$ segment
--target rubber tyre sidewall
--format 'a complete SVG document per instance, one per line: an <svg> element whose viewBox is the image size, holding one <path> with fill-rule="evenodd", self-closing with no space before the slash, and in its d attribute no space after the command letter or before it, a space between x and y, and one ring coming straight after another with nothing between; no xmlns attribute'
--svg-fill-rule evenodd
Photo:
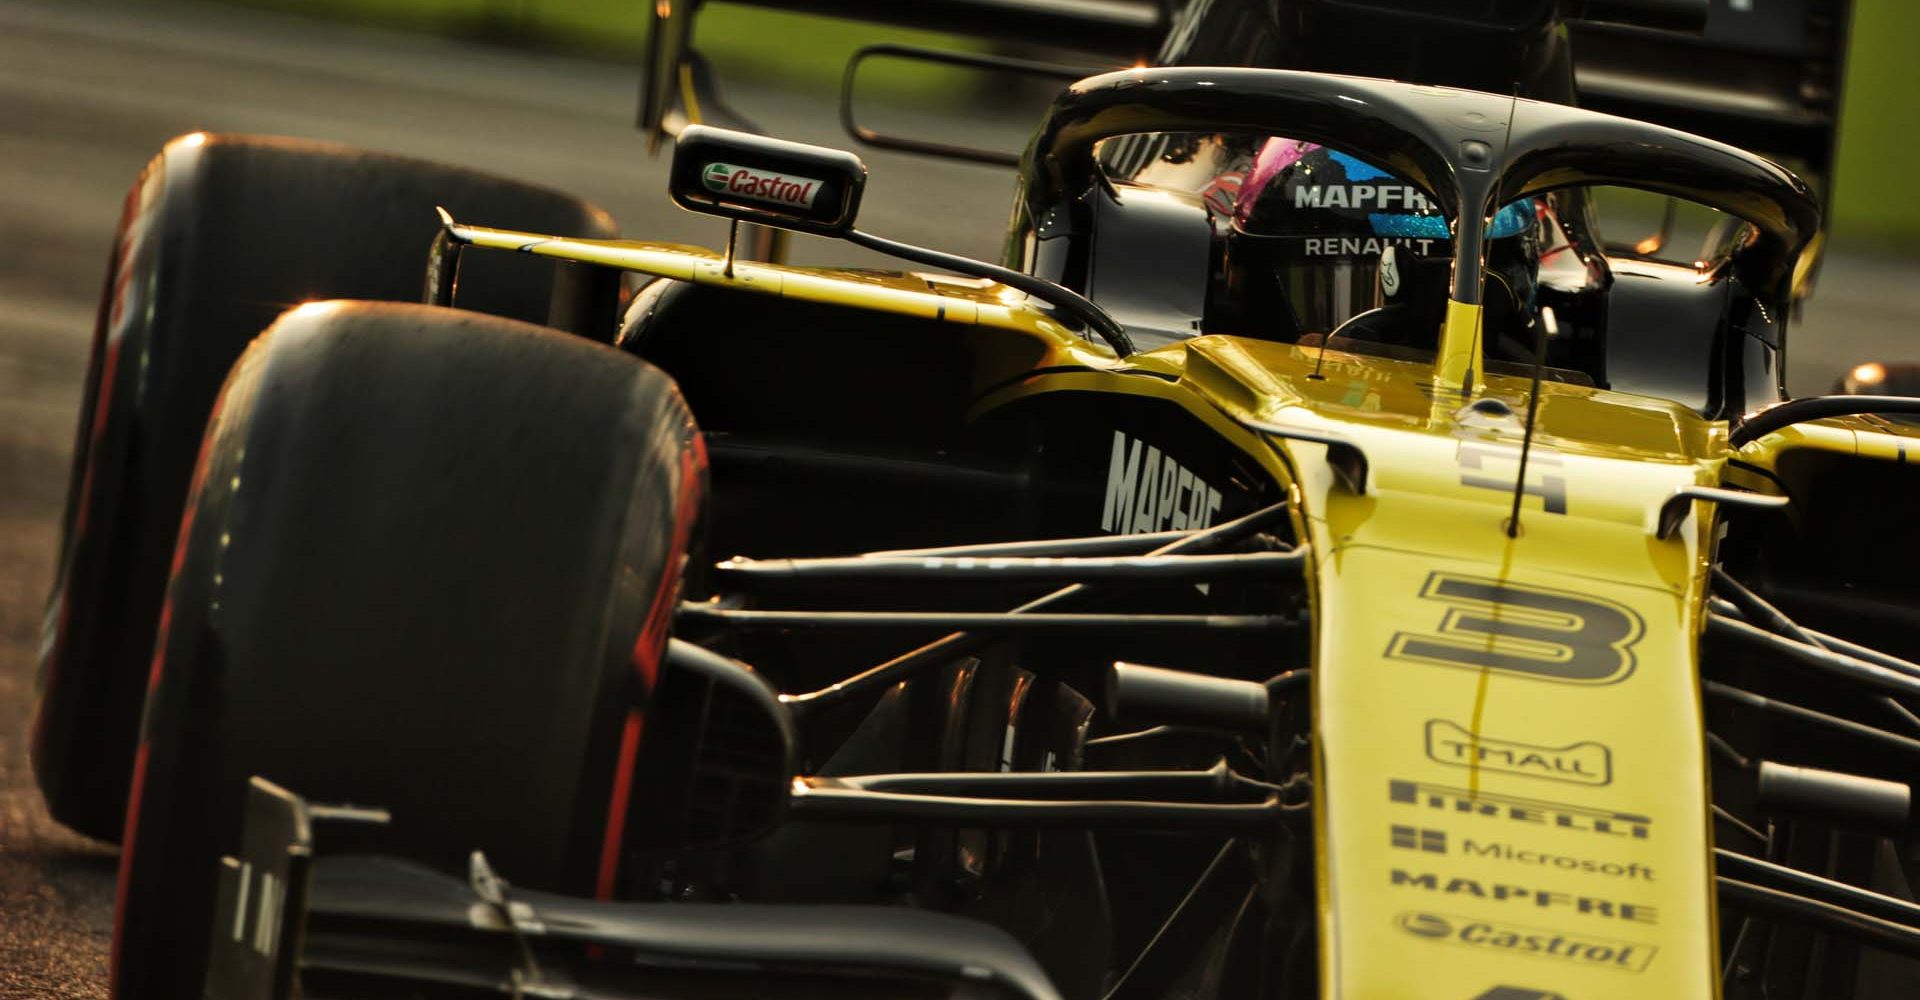
<svg viewBox="0 0 1920 1000"><path fill-rule="evenodd" d="M338 298L413 300L421 294L426 250L436 229L435 203L497 225L610 237L613 220L597 207L559 193L458 168L328 144L259 136L195 135L173 141L150 163L127 196L107 270L75 448L56 585L47 611L32 754L36 776L55 818L93 837L119 837L152 640L187 482L214 397L233 361L280 310L306 300ZM476 255L464 273L462 303L487 312L540 322L552 307L553 269L509 255Z"/></svg>
<svg viewBox="0 0 1920 1000"><path fill-rule="evenodd" d="M478 848L514 883L580 894L610 890L644 699L658 670L686 556L705 495L705 458L696 427L671 379L625 354L551 331L461 311L391 304L332 303L288 313L246 353L221 396L197 467L161 629L123 852L114 963L116 997L187 996L198 990L211 926L216 859L237 849L244 781L256 773L314 801L360 803L394 811L380 849L446 867Z"/></svg>

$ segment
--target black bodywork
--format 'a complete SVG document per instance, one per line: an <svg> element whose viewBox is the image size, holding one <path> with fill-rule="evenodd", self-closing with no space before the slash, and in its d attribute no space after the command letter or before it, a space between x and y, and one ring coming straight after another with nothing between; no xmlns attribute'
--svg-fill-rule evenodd
<svg viewBox="0 0 1920 1000"><path fill-rule="evenodd" d="M750 809L713 828L634 847L621 904L595 903L503 887L480 859L461 880L393 858L307 855L381 846L374 816L314 809L264 783L254 787L245 853L228 869L208 996L225 1000L284 995L297 977L310 995L732 996L737 993L1051 997L1314 996L1310 858L1299 810L1306 759L1305 640L1300 584L1271 558L1262 574L1216 582L1203 601L1186 577L1146 580L1088 567L1068 598L1040 576L984 600L960 571L917 581L760 572L738 562L695 573L695 592L748 597L684 614L676 631L777 677L800 721L788 763L763 742L744 752L762 786L796 767L814 783L780 804L802 820L739 850L728 834L772 825ZM715 483L713 552L793 558L892 548L935 559L1001 552L1064 557L1296 554L1277 487L1186 414L1150 403L1051 397L962 428L972 359L951 342L898 336L902 320L830 306L800 306L663 280L637 295L619 344L672 374L707 433ZM1059 100L1028 150L1004 263L1062 284L1119 317L1139 314L1125 298L1159 279L1126 246L1164 233L1205 269L1213 253L1176 205L1133 210L1100 179L1094 143L1129 131L1250 127L1284 117L1294 133L1370 154L1416 180L1459 215L1557 185L1576 167L1590 184L1616 177L1757 219L1754 237L1711 282L1651 260L1606 261L1597 233L1584 249L1609 275L1563 300L1574 336L1609 345L1605 356L1563 359L1597 381L1672 378L1705 414L1731 418L1782 399L1784 335L1765 310L1791 299L1792 263L1819 226L1813 197L1795 178L1707 146L1636 147L1637 133L1530 104L1539 117L1510 137L1523 162L1498 192L1432 149L1477 141L1473 129L1385 99L1364 117L1302 90L1277 98L1253 75L1218 68L1132 86L1082 87ZM1194 1L1176 13L1113 3L1076 18L1014 2L960 1L913 10L887 4L837 5L836 11L992 34L1064 25L1105 53L1152 52L1158 65L1286 67L1405 78L1626 112L1730 139L1782 136L1778 151L1828 176L1845 4L1803 3L1812 61L1732 28L1716 5L1702 40L1657 37L1699 58L1646 63L1640 30L1563 17L1626 11L1668 26L1696 26L1706 3L1438 3L1417 12L1374 0ZM1903 866L1874 840L1795 818L1758 834L1777 854L1732 856L1724 946L1730 997L1854 989L1860 943L1920 955L1920 908L1894 895L1810 883L1790 865L1849 882L1883 884ZM1920 743L1884 719L1862 724L1861 696L1740 666L1713 681L1711 720L1745 747L1818 732L1822 767L1906 781ZM1109 457L1147 441L1221 493L1212 523L1115 541L1095 519ZM1205 678L1137 697L1157 706L1134 732L1091 730L1085 692L1124 689L1106 670L1118 657L1175 660ZM810 627L806 614L946 607L966 630L899 656L897 633ZM1793 127L1761 133L1748 109L1692 99L1708 64L1764 70ZM656 777L686 776L739 749L738 733L666 731L647 744ZM1685 316L1711 332L1684 365L1649 366L1649 348L1612 337L1650 313ZM670 76L691 30L689 12L659 24L641 123L662 130L673 118ZM262 920L238 887L288 858L285 920L252 944L218 933ZM744 359L700 331L743 326L808 330L869 362L847 367L801 338L772 338ZM644 807L654 819L708 812L711 782L661 780ZM1729 577L1725 616L1786 637L1800 628ZM1159 770L1082 788L1038 774L1043 760L1122 773L1130 765ZM1031 597L1021 610L1062 615L1008 653L1007 593ZM1205 302L1129 324L1134 334L1205 317ZM941 914L852 905L909 900ZM1463 266L1455 292L1476 297L1478 277ZM1085 539L999 549L997 539ZM1728 648L1752 649L1751 637L1726 629ZM1727 810L1746 815L1755 803L1734 792ZM801 617L755 619L769 605ZM1797 537L1764 548L1807 551ZM847 664L878 664L847 681Z"/></svg>

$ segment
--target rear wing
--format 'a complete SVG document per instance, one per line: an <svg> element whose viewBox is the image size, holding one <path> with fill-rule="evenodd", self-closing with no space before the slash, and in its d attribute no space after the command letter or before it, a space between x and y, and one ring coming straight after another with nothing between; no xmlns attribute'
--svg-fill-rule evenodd
<svg viewBox="0 0 1920 1000"><path fill-rule="evenodd" d="M1853 0L1697 0L1707 11L1704 29L1696 33L1629 26L1657 23L1662 4L1605 0L1560 0L1572 42L1577 90L1582 106L1701 134L1785 161L1820 179L1823 195L1830 184ZM1192 0L774 0L727 0L754 6L941 31L1006 42L1030 43L1037 39L1130 63L1150 59ZM653 146L677 133L689 103L709 111L711 123L733 128L705 65L691 46L694 21L704 0L646 4L652 22L638 123ZM1411 10L1430 0L1397 0ZM1372 6L1392 6L1395 0L1366 0ZM1302 0L1277 0L1283 9Z"/></svg>
<svg viewBox="0 0 1920 1000"><path fill-rule="evenodd" d="M1071 40L1066 47L1132 62L1145 62L1167 32L1170 0L806 0L736 0L747 5L933 30L1019 43L1046 38L1058 48L1062 39ZM703 0L661 0L644 4L650 24L636 125L645 135L649 153L656 153L664 141L677 137L688 124L703 124L763 135L763 131L725 101L711 66L693 46L694 24ZM741 259L779 263L786 258L787 235L782 229L747 223L740 227L735 254ZM863 142L988 162L1014 162L1014 156L1000 157L929 143L889 142L871 132L856 128L844 93L842 113L847 129ZM1020 69L1069 80L1092 72L1054 72L1039 64L1025 64ZM955 55L955 61L1010 66L1019 61ZM939 53L908 53L940 60Z"/></svg>
<svg viewBox="0 0 1920 1000"><path fill-rule="evenodd" d="M747 5L965 35L1019 44L1045 39L1047 43L1132 62L1150 58L1171 23L1169 0L840 0L729 0ZM647 135L650 151L693 120L686 113L689 106L700 108L707 124L758 132L725 108L706 64L692 46L693 24L703 0L649 3L650 32L637 125Z"/></svg>
<svg viewBox="0 0 1920 1000"><path fill-rule="evenodd" d="M1810 182L1825 213L1831 207L1837 136L1853 0L1526 0L1505 6L1538 10L1540 18L1560 18L1568 34L1577 102L1584 107L1702 135L1778 160ZM1018 44L1040 40L1119 64L1145 65L1199 29L1197 20L1234 0L829 0L724 0L730 3L920 28ZM709 65L694 48L694 24L704 0L663 0L645 5L651 24L638 119L651 152L692 122L750 132L762 131L726 105ZM842 124L861 143L988 163L1013 164L1017 156L878 135L857 125L851 108L853 67L867 54L891 54L1067 80L1083 75L1074 68L985 56L938 53L872 45L853 59L841 97ZM1261 18L1277 39L1294 14L1324 5L1430 16L1436 4L1454 18L1499 17L1473 0L1239 0L1248 10L1233 19L1239 30ZM778 262L784 258L784 234L751 224L742 231L742 258ZM1796 297L1809 291L1820 248L1808 254Z"/></svg>
<svg viewBox="0 0 1920 1000"><path fill-rule="evenodd" d="M1582 105L1617 115L1649 121L1720 140L1783 162L1814 184L1824 205L1830 204L1852 0L1713 0L1705 29L1696 36L1582 21L1569 21L1578 96Z"/></svg>

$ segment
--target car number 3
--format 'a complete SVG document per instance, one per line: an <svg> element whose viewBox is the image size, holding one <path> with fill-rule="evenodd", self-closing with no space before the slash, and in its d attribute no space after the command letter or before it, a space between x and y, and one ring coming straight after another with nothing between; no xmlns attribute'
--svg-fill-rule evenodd
<svg viewBox="0 0 1920 1000"><path fill-rule="evenodd" d="M1620 604L1586 595L1487 578L1437 572L1428 576L1419 597L1448 605L1435 633L1396 632L1385 654L1390 658L1469 669L1483 669L1565 683L1595 685L1616 683L1629 675L1636 665L1632 646L1644 633L1644 622L1634 611Z"/></svg>

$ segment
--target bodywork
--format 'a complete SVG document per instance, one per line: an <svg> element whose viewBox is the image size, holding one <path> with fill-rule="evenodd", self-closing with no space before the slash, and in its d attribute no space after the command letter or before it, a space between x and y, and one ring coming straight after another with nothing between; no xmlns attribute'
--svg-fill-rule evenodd
<svg viewBox="0 0 1920 1000"><path fill-rule="evenodd" d="M873 274L736 262L729 278L719 253L656 244L574 241L462 227L474 245L580 259L734 292L908 316L925 321L919 335L956 341L972 361L967 421L976 422L1050 398L1077 401L1067 412L1093 426L1084 441L1109 444L1101 492L1068 516L1073 531L1150 531L1202 527L1268 496L1292 499L1293 534L1311 550L1315 846L1324 988L1327 996L1421 996L1438 983L1500 983L1529 975L1574 994L1714 995L1718 991L1711 823L1698 662L1710 562L1723 527L1701 503L1670 537L1659 537L1659 514L1680 489L1741 480L1727 463L1770 469L1794 449L1816 448L1868 461L1904 461L1907 432L1855 418L1802 425L1732 450L1726 425L1673 402L1575 385L1543 383L1517 538L1506 536L1530 391L1526 378L1491 374L1472 398L1436 386L1431 365L1227 336L1202 336L1125 358L1072 332L1010 288L931 274ZM1157 432L1103 428L1102 415L1130 399L1178 409ZM1328 440L1343 441L1365 456L1363 481L1353 482L1330 461ZM1208 481L1191 468L1219 469L1218 447L1261 481ZM1196 449L1183 420L1212 441Z"/></svg>
<svg viewBox="0 0 1920 1000"><path fill-rule="evenodd" d="M1785 314L1818 258L1816 196L1787 170L1708 140L1486 94L1257 70L1193 68L1116 74L1079 84L1058 102L1027 155L1003 264L1102 297L1085 270L1102 197L1127 198L1099 180L1093 144L1134 131L1260 128L1279 114L1266 89L1284 75L1288 134L1345 139L1419 183L1466 225L1437 351L1426 362L1202 331L1129 354L1014 286L945 274L786 266L696 247L508 231L448 219L428 277L429 297L452 295L451 247L524 253L644 275L618 345L664 368L684 389L714 454L716 549L756 557L795 557L999 539L1200 532L1284 506L1264 541L1301 559L1296 638L1255 639L1233 666L1244 679L1312 673L1302 738L1271 753L1311 787L1308 932L1277 942L1315 948L1311 971L1283 973L1284 949L1259 950L1273 995L1365 998L1719 996L1725 955L1707 702L1715 572L1738 565L1784 604L1855 581L1881 605L1861 632L1828 607L1841 638L1898 638L1917 606L1896 565L1916 534L1883 506L1829 484L1903 477L1915 430L1871 416L1813 420L1735 443L1737 426L1782 399ZM1580 183L1633 184L1742 215L1753 227L1726 260L1663 272L1670 280L1744 290L1760 318L1714 329L1703 404L1511 373L1486 361L1477 240L1488 217L1511 198ZM669 20L657 34L642 122L659 137L694 118L699 66L681 56L689 26ZM1208 57L1223 25L1200 1L1160 55L1170 63ZM1593 71L1593 92L1659 111L1660 73ZM1841 561L1830 548L1837 524L1890 539L1886 553ZM1275 848L1261 882L1284 939L1288 852ZM817 776L801 780L795 802L828 802L850 786ZM1836 99L1816 96L1802 139L1828 137ZM683 607L682 624L725 623L734 606ZM1224 617L1230 591L1201 588L1182 599ZM1328 19L1369 4L1301 3L1302 16ZM1710 127L1734 129L1741 112L1688 107ZM1292 603L1233 593L1273 623ZM1535 57L1565 60L1565 35L1548 33ZM1092 710L1080 698L1067 728L1083 741ZM1525 20L1495 30L1519 37L1544 25ZM891 681L896 659L860 677ZM1016 771L1010 722L1002 771ZM1337 101L1373 106L1363 122Z"/></svg>

